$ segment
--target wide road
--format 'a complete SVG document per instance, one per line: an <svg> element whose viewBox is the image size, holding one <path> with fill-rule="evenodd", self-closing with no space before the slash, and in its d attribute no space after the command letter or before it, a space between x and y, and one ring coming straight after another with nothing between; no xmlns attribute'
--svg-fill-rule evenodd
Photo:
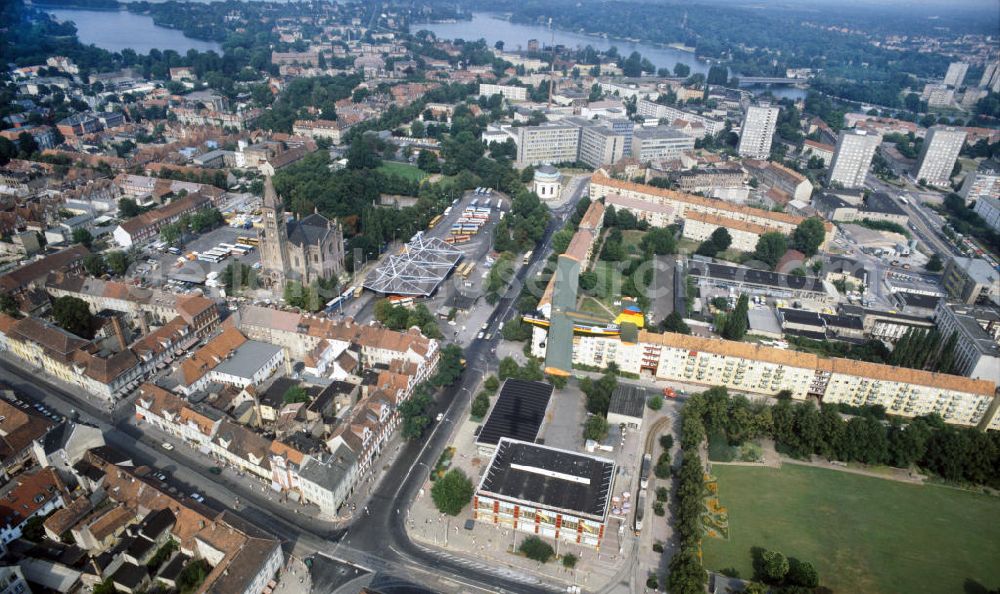
<svg viewBox="0 0 1000 594"><path fill-rule="evenodd" d="M559 587L543 584L533 577L497 567L457 562L454 557L444 557L411 541L405 529L405 517L410 506L469 403L469 396L478 385L485 365L494 362L500 323L517 314L514 306L526 276L543 263L551 249L551 238L573 211L587 184L582 184L569 201L556 210L528 266L521 267L505 294L492 309L484 339L473 340L465 350L467 365L460 381L441 393L429 415L443 414L445 419L434 425L428 438L404 443L390 470L371 495L368 515L361 514L346 528L307 517L269 499L247 482L209 474L205 459L189 454L183 447L165 451L155 435L146 433L128 417L129 405L119 407L113 419L106 408L41 376L39 372L11 359L0 357L0 379L25 397L42 403L68 417L74 416L103 430L106 443L132 457L136 465L146 465L170 472L169 483L182 493L201 492L213 507L228 509L279 537L288 552L324 554L375 571L384 572L442 591L520 592L538 594L562 591Z"/></svg>

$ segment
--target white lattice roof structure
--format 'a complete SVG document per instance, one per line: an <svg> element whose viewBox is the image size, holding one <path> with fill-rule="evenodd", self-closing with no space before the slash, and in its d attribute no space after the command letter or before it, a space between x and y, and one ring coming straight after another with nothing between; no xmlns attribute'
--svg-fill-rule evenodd
<svg viewBox="0 0 1000 594"><path fill-rule="evenodd" d="M377 293L397 295L427 296L433 293L462 257L462 251L438 238L429 238L418 232L403 249L401 253L389 256L386 260L366 277L362 286Z"/></svg>

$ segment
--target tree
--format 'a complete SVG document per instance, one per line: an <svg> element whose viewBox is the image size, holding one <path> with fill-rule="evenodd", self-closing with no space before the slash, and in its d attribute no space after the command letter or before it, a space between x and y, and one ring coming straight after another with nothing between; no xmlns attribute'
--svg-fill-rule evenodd
<svg viewBox="0 0 1000 594"><path fill-rule="evenodd" d="M287 389L283 396L283 400L285 404L291 404L305 402L309 402L310 399L308 394L304 388L298 384Z"/></svg>
<svg viewBox="0 0 1000 594"><path fill-rule="evenodd" d="M670 228L651 228L642 238L641 245L644 250L651 250L653 254L660 255L672 254L677 253L676 239L673 232Z"/></svg>
<svg viewBox="0 0 1000 594"><path fill-rule="evenodd" d="M107 264L104 258L99 254L88 254L83 261L84 270L90 275L96 277L103 276L107 271Z"/></svg>
<svg viewBox="0 0 1000 594"><path fill-rule="evenodd" d="M712 85L726 85L728 82L728 69L726 66L718 65L714 65L710 67L707 77L707 84Z"/></svg>
<svg viewBox="0 0 1000 594"><path fill-rule="evenodd" d="M490 402L488 395L484 392L480 392L473 401L470 410L470 415L477 419L483 419L489 410Z"/></svg>
<svg viewBox="0 0 1000 594"><path fill-rule="evenodd" d="M499 381L495 375L491 375L484 380L483 389L491 393L495 393L499 387Z"/></svg>
<svg viewBox="0 0 1000 594"><path fill-rule="evenodd" d="M578 559L574 554L568 553L562 556L562 565L568 569L572 569L576 566Z"/></svg>
<svg viewBox="0 0 1000 594"><path fill-rule="evenodd" d="M679 62L675 64L673 70L674 77L685 78L690 75L690 67L687 65Z"/></svg>
<svg viewBox="0 0 1000 594"><path fill-rule="evenodd" d="M608 429L608 425L606 419L602 416L594 414L590 416L585 423L583 434L584 439L592 440L597 442L601 442L607 437Z"/></svg>
<svg viewBox="0 0 1000 594"><path fill-rule="evenodd" d="M19 149L19 153L22 157L27 158L39 152L39 146L34 136L27 132L21 132L18 136L17 144Z"/></svg>
<svg viewBox="0 0 1000 594"><path fill-rule="evenodd" d="M517 549L528 558L543 563L548 562L555 554L553 548L547 543L537 536L529 536L522 541Z"/></svg>
<svg viewBox="0 0 1000 594"><path fill-rule="evenodd" d="M816 588L819 584L818 575L812 564L792 557L789 561L789 570L786 579L790 584L808 588Z"/></svg>
<svg viewBox="0 0 1000 594"><path fill-rule="evenodd" d="M87 339L93 338L94 330L94 319L90 312L89 306L86 301L72 296L62 296L54 300L52 308L53 316L57 325L68 332Z"/></svg>
<svg viewBox="0 0 1000 594"><path fill-rule="evenodd" d="M464 507L471 501L474 491L473 483L461 469L453 468L442 477L436 480L431 492L433 502L440 512L453 516L459 515Z"/></svg>
<svg viewBox="0 0 1000 594"><path fill-rule="evenodd" d="M939 254L935 253L931 255L925 267L925 269L930 272L940 272L943 268L942 260Z"/></svg>
<svg viewBox="0 0 1000 594"><path fill-rule="evenodd" d="M782 582L789 570L789 563L786 557L778 551L769 550L762 553L761 562L761 570L765 581L777 584Z"/></svg>
<svg viewBox="0 0 1000 594"><path fill-rule="evenodd" d="M463 352L460 346L454 344L450 344L442 348L439 360L437 371L431 382L437 386L450 386L459 378L464 368L463 361Z"/></svg>
<svg viewBox="0 0 1000 594"><path fill-rule="evenodd" d="M668 332L691 335L691 329L685 321L680 312L674 311L665 318L660 325L662 331Z"/></svg>
<svg viewBox="0 0 1000 594"><path fill-rule="evenodd" d="M658 411L662 408L663 404L663 397L657 394L652 397L647 403L650 409L654 411Z"/></svg>
<svg viewBox="0 0 1000 594"><path fill-rule="evenodd" d="M124 251L116 250L107 253L104 259L110 271L115 275L122 276L126 273L130 263L130 258Z"/></svg>
<svg viewBox="0 0 1000 594"><path fill-rule="evenodd" d="M732 239L727 229L723 227L718 227L707 240L702 243L696 251L697 254L709 257L714 257L720 252L727 250L732 243Z"/></svg>
<svg viewBox="0 0 1000 594"><path fill-rule="evenodd" d="M787 242L785 236L778 232L768 232L761 235L758 240L754 254L754 258L767 264L773 270L781 258L787 250Z"/></svg>
<svg viewBox="0 0 1000 594"><path fill-rule="evenodd" d="M806 257L810 257L816 254L825 237L825 228L821 219L814 217L810 217L799 224L793 232L791 242L793 248L803 253Z"/></svg>
<svg viewBox="0 0 1000 594"><path fill-rule="evenodd" d="M88 248L91 247L93 240L92 234L86 229L81 227L74 230L72 234L72 242L75 244L81 244Z"/></svg>
<svg viewBox="0 0 1000 594"><path fill-rule="evenodd" d="M726 316L726 322L724 327L721 332L722 336L728 340L741 341L744 337L748 328L748 318L749 300L747 294L741 294L733 311Z"/></svg>
<svg viewBox="0 0 1000 594"><path fill-rule="evenodd" d="M118 203L118 213L121 218L131 218L136 216L141 213L141 209L133 199L129 198L121 198Z"/></svg>
<svg viewBox="0 0 1000 594"><path fill-rule="evenodd" d="M0 293L0 312L1 312L7 315L16 317L19 316L19 305L16 299L8 292Z"/></svg>

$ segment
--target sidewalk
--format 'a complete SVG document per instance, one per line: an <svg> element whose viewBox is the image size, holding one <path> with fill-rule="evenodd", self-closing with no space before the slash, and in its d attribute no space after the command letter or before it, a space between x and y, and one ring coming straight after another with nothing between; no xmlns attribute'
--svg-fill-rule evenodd
<svg viewBox="0 0 1000 594"><path fill-rule="evenodd" d="M433 483L428 478L433 469L425 467L419 470L424 479L419 491L405 517L407 533L414 542L458 562L481 570L502 572L507 578L529 583L548 585L563 591L570 585L579 586L588 591L597 591L616 581L633 553L634 537L625 524L610 519L600 551L567 542L552 543L558 555L571 553L579 559L575 569L565 569L558 558L543 565L514 553L516 546L529 534L475 521L471 530L465 529L466 522L472 519L471 506L466 507L458 517L443 515L435 509L430 493ZM477 423L470 421L466 410L450 445L456 450L450 467L463 470L474 484L478 483L490 459L479 456L474 442Z"/></svg>

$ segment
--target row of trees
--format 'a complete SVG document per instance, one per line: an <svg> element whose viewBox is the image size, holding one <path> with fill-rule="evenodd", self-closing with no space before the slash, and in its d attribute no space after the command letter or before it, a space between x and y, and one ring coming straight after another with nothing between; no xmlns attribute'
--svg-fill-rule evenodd
<svg viewBox="0 0 1000 594"><path fill-rule="evenodd" d="M955 373L955 350L958 338L958 333L954 332L945 339L937 328L923 329L911 328L898 340L889 358L889 364L897 366L946 373Z"/></svg>
<svg viewBox="0 0 1000 594"><path fill-rule="evenodd" d="M793 404L789 394L782 394L775 405L752 403L741 395L730 396L725 387L715 387L689 399L684 408L699 418L708 433L724 435L731 445L741 445L747 440L762 437L774 438L778 449L794 457L822 456L827 459L908 468L915 466L950 481L1000 486L1000 434L947 425L936 413L905 421L896 418L885 421L882 407L858 409L856 417L843 418L838 405L825 404L818 408L810 401Z"/></svg>
<svg viewBox="0 0 1000 594"><path fill-rule="evenodd" d="M678 483L674 499L674 515L675 531L678 541L678 549L670 561L667 582L669 591L673 594L703 594L707 584L707 575L701 559L702 522L704 485L704 470L698 450L707 437L698 408L691 409L690 399L681 410L681 463L676 475Z"/></svg>

